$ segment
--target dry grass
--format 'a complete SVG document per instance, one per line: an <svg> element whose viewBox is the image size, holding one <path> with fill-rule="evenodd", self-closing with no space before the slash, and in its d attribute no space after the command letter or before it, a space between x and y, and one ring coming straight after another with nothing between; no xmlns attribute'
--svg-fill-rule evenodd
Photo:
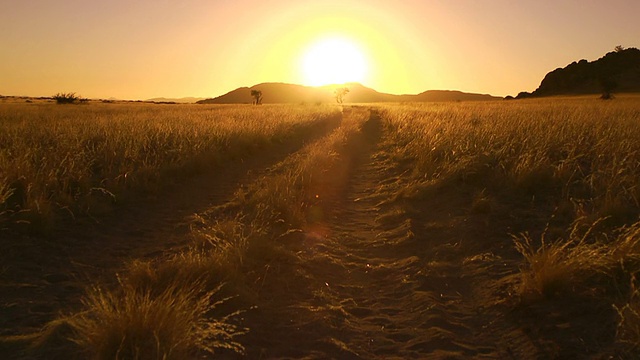
<svg viewBox="0 0 640 360"><path fill-rule="evenodd" d="M625 348L625 352L631 355L636 354L640 351L640 289L637 288L635 274L631 280L631 290L627 301L622 305L615 307L619 317L616 338L617 342Z"/></svg>
<svg viewBox="0 0 640 360"><path fill-rule="evenodd" d="M607 247L598 242L589 241L589 237L599 222L595 222L584 234L579 235L579 226L577 222L567 240L557 239L550 242L545 239L546 231L541 238L540 245L536 247L530 236L526 233L514 238L515 247L519 253L523 255L526 265L522 267L519 293L522 298L529 299L542 295L546 297L551 297L571 293L578 293L587 288L591 279L603 274L611 273L612 266L611 259L607 256Z"/></svg>
<svg viewBox="0 0 640 360"><path fill-rule="evenodd" d="M640 222L637 222L628 227L621 229L620 234L612 244L609 254L614 262L620 264L621 268L630 273L633 273L640 270Z"/></svg>
<svg viewBox="0 0 640 360"><path fill-rule="evenodd" d="M516 225L526 229L521 235L513 237L515 248L523 257L516 294L520 304L531 304L541 300L549 304L557 300L589 298L591 304L616 304L619 317L618 342L634 352L640 347L640 311L636 277L640 270L640 181L640 133L640 97L624 96L613 102L604 102L589 98L566 98L484 103L385 105L381 109L394 151L390 155L405 176L405 186L398 197L420 204L422 200L445 195L468 198L468 213L478 217L491 218L494 224L507 223L510 213L523 218Z"/></svg>
<svg viewBox="0 0 640 360"><path fill-rule="evenodd" d="M236 282L242 276L239 263L243 248L240 243L245 241L234 236L239 234L234 227L232 219L218 226L214 236L206 238L206 244L197 242L188 250L163 258L148 260L134 260L119 276L116 287L91 287L83 300L84 311L63 319L71 328L71 339L87 357L99 359L177 359L192 358L204 353L214 354L221 350L243 354L244 349L237 339L247 331L239 325L240 310L222 310L221 305L230 299L226 294L240 289L227 290L222 287L234 288L234 284L226 285L226 281Z"/></svg>
<svg viewBox="0 0 640 360"><path fill-rule="evenodd" d="M15 213L14 220L27 221L46 227L52 224L56 215L89 213L95 216L113 207L114 203L127 203L134 194L159 192L165 185L180 182L181 178L219 168L225 161L236 161L293 138L309 136L322 125L339 118L338 107L264 106L259 108L247 106L210 106L182 105L168 106L144 104L93 104L85 106L60 107L53 104L30 104L8 103L0 105L0 166L3 170L0 179L0 210Z"/></svg>
<svg viewBox="0 0 640 360"><path fill-rule="evenodd" d="M117 286L110 288L92 287L84 299L84 311L68 317L67 322L72 330L72 339L88 357L100 359L126 358L145 359L177 359L193 357L199 353L213 354L216 349L224 348L242 354L243 348L236 339L246 331L234 323L239 312L216 312L216 307L229 299L222 293L241 294L249 297L242 300L245 304L253 301L246 286L256 281L245 278L276 257L294 255L279 251L281 235L295 231L309 221L307 213L325 184L322 176L335 170L336 160L345 149L351 138L357 135L368 116L368 111L361 110L331 134L320 140L307 146L275 167L270 174L237 195L230 205L199 216L192 233L193 241L189 249L166 258L147 261L134 261L119 276Z"/></svg>
<svg viewBox="0 0 640 360"><path fill-rule="evenodd" d="M638 280L638 274L640 274L640 221L629 227L624 229L613 243L609 252L612 262L618 264L620 273L624 276L628 278L628 286L623 293L623 301L615 307L619 317L616 339L626 350L630 354L636 354L640 349L640 290Z"/></svg>
<svg viewBox="0 0 640 360"><path fill-rule="evenodd" d="M515 239L516 248L525 257L525 264L522 268L519 289L520 299L524 304L534 302L542 296L548 299L578 295L576 307L580 301L580 297L592 297L603 303L612 304L618 314L615 353L624 358L634 358L640 348L640 293L638 289L637 275L640 270L639 254L640 232L640 222L624 230L612 241L587 241L588 232L580 238L573 233L569 240L546 243L543 238L540 246L536 248L528 236L524 235Z"/></svg>
<svg viewBox="0 0 640 360"><path fill-rule="evenodd" d="M362 125L369 118L369 112L363 109L356 108L350 116L339 128L320 142L311 144L294 156L287 159L274 168L275 175L263 179L246 190L244 194L239 194L237 206L246 209L255 209L269 215L269 221L286 223L289 228L298 228L311 221L309 209L324 201L324 194L328 193L331 186L335 185L344 174L339 174L340 169L335 166L344 158L349 141L355 137L362 129Z"/></svg>
<svg viewBox="0 0 640 360"><path fill-rule="evenodd" d="M71 338L88 357L98 359L183 359L196 356L199 351L214 354L220 347L242 353L243 347L234 339L243 333L242 329L233 324L233 318L239 314L235 313L220 317L213 318L216 307L224 300L212 301L217 290L207 291L198 281L187 284L176 284L155 295L151 291L124 285L116 293L94 288L83 301L87 310L68 319L74 334Z"/></svg>
<svg viewBox="0 0 640 360"><path fill-rule="evenodd" d="M458 194L468 194L470 214L489 217L500 207L521 208L547 220L555 213L553 227L562 229L557 236L541 228L538 219L529 222L532 230L514 238L516 250L523 256L518 295L529 300L553 299L560 295L598 296L616 304L622 294L628 297L617 307L620 318L619 341L636 348L640 344L637 285L633 279L640 270L640 223L633 224L640 214L640 127L636 126L640 113L637 98L620 98L608 103L584 99L565 99L480 103L385 105L379 108L393 153L387 154L403 175L399 199L418 200L453 189ZM220 347L241 351L237 338L244 330L234 326L233 315L217 314L212 307L225 299L219 284L228 283L223 292L242 293L244 284L256 284L250 276L274 258L293 255L280 250L283 235L294 233L321 219L327 194L340 194L335 188L347 170L343 166L350 142L359 135L369 112L356 109L334 132L284 160L266 176L238 192L231 204L201 215L192 233L193 243L190 249L164 259L134 262L122 273L115 289L91 289L85 300L85 311L71 317L74 341L95 358L135 358L149 353L153 358L188 357ZM67 189L103 189L120 197L120 182L145 189L153 188L154 179L163 179L175 170L216 163L207 156L224 151L226 157L244 156L281 138L307 132L315 122L326 121L336 115L334 107L313 114L304 108L263 106L250 108L202 107L192 114L183 111L157 113L149 106L124 110L142 125L143 151L122 141L112 147L101 145L86 158L102 164L104 150L131 149L133 159L148 159L131 168L103 167L120 170L98 177L99 183L79 186L63 185L54 197L45 197L35 184L46 184L53 165L26 173L25 180L10 174L0 185L0 195L10 199L26 180L29 209L37 208L35 199L48 200L49 207L83 203L82 196L64 201L64 196L79 193ZM40 153L59 153L48 134L32 140ZM96 115L106 124L120 117L105 104ZM119 134L103 131L100 144L108 143ZM91 173L91 167L80 160L82 171L66 170L70 173ZM22 123L4 115L7 130ZM18 164L37 163L26 154ZM174 153L170 149L178 149L177 162L167 161ZM168 117L163 121L144 121L153 116ZM288 118L274 125L266 119ZM29 122L38 118L37 112L28 114ZM54 123L64 128L64 120L58 118ZM121 154L106 159L128 159ZM135 130L120 130L128 135Z"/></svg>
<svg viewBox="0 0 640 360"><path fill-rule="evenodd" d="M640 141L640 129L637 125L640 110L636 96L605 103L590 98L508 102L445 104L421 104L383 107L382 111L394 143L398 145L394 158L398 164L405 164L414 182L414 187L406 190L408 196L417 196L431 188L462 185L480 191L486 187L488 194L504 199L520 197L542 203L551 203L552 207L570 205L573 213L564 220L567 226L576 218L586 216L590 222L607 216L612 224L622 225L634 220L640 211Z"/></svg>

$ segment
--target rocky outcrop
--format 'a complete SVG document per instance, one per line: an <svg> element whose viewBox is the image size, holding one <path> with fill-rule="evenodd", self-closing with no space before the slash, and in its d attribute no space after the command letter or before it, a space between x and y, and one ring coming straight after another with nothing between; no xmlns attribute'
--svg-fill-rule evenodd
<svg viewBox="0 0 640 360"><path fill-rule="evenodd" d="M555 69L546 75L537 89L532 93L522 92L516 98L579 94L602 94L610 92L640 92L640 50L636 48L623 49L618 47L615 52L610 52L601 58L592 62L585 60L575 61L563 68Z"/></svg>

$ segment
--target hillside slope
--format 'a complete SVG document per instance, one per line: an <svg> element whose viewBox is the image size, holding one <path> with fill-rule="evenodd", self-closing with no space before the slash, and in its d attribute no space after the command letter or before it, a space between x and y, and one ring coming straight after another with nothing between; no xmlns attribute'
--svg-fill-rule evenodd
<svg viewBox="0 0 640 360"><path fill-rule="evenodd" d="M494 100L499 98L490 95L466 93L458 91L440 90L430 90L414 95L398 95L382 93L357 83L350 83L342 85L329 85L318 87L312 87L293 84L279 83L264 83L249 87L241 87L225 94L214 98L198 101L201 104L252 104L251 90L261 91L263 95L262 103L328 103L335 102L333 94L334 88L346 86L350 91L345 97L344 101L348 103L402 102L454 101Z"/></svg>

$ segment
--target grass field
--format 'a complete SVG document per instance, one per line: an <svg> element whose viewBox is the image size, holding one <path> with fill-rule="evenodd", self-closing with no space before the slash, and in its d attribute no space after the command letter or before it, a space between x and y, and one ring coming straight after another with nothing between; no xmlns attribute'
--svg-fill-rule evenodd
<svg viewBox="0 0 640 360"><path fill-rule="evenodd" d="M0 352L10 358L175 359L222 356L238 358L546 358L632 358L640 347L640 173L640 96L622 95L609 102L587 97L508 101L340 106L225 106L118 104L55 105L48 103L0 103L0 233L3 251L2 286L7 289L2 299ZM108 234L86 245L79 233Z"/></svg>
<svg viewBox="0 0 640 360"><path fill-rule="evenodd" d="M139 193L158 194L166 184L179 183L180 179L215 170L227 161L237 161L255 152L268 150L270 144L283 142L292 137L303 137L338 115L335 108L315 108L313 112L303 107L272 107L266 108L218 106L214 107L168 106L141 104L95 104L79 106L58 106L48 103L8 103L0 107L0 167L4 170L0 176L0 201L4 224L29 221L31 230L45 231L55 223L56 217L86 214L96 215L118 203L127 202L130 195Z"/></svg>

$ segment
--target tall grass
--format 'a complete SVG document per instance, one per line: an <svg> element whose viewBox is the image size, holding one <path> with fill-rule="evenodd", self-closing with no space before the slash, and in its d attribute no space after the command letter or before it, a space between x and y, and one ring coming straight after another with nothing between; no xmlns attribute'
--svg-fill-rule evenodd
<svg viewBox="0 0 640 360"><path fill-rule="evenodd" d="M59 107L52 104L28 104L8 103L0 106L0 204L0 210L22 214L20 220L52 222L56 214L95 214L117 202L126 202L129 193L151 193L182 178L217 168L226 161L236 161L295 137L304 137L316 130L319 124L339 119L337 107L267 106L258 109L248 106L206 106L186 105L166 106L143 104L95 104L79 107Z"/></svg>
<svg viewBox="0 0 640 360"><path fill-rule="evenodd" d="M608 103L584 99L563 99L481 103L385 105L378 108L387 131L391 159L402 169L404 188L399 196L419 203L428 197L462 189L471 194L469 206L482 216L492 213L493 204L548 210L566 231L556 234L544 228L540 237L526 233L514 237L515 249L523 256L518 294L529 299L550 298L562 293L605 297L618 306L620 341L637 345L637 284L634 277L640 270L640 226L636 221L640 211L640 129L637 124L640 114L637 98L620 98ZM69 318L77 346L95 358L141 357L142 351L162 357L187 357L225 347L241 352L238 336L245 331L233 320L237 312L220 310L229 294L249 292L258 270L275 257L296 256L281 243L286 236L312 230L313 224L323 219L326 202L337 196L348 171L347 159L350 145L361 133L369 112L356 108L335 132L309 145L271 169L270 173L237 192L232 203L200 215L193 229L193 242L188 250L166 258L130 263L114 288L92 288L84 300L85 310ZM253 149L308 130L310 124L336 116L335 108L309 114L305 108L267 107L256 108L198 107L192 124L184 128L175 119L166 122L172 131L153 131L163 121L151 121L140 135L153 134L146 149L135 154L156 154L148 159L166 159L174 148L192 149L180 155L177 162L166 161L152 167L154 175L147 178L135 167L123 177L147 190L156 178L164 179L173 167L187 170L200 153L207 157L224 149L226 159L244 156ZM33 187L28 177L7 177L4 195L8 198ZM278 122L275 130L253 121L252 116L268 123L265 110L271 118L293 110L292 121ZM108 185L123 176L110 175L101 179L100 188L119 196L118 186ZM225 124L225 114L231 119L229 129L216 133L214 123ZM146 106L134 111L157 113ZM244 123L249 130L233 128ZM194 151L189 141L199 144ZM208 125L198 127L199 120Z"/></svg>
<svg viewBox="0 0 640 360"><path fill-rule="evenodd" d="M443 194L468 196L471 210L483 209L483 216L493 216L494 223L509 222L509 211L518 210L530 219L519 219L518 228L529 226L522 234L513 237L515 248L523 257L516 292L522 305L542 300L590 298L592 304L614 304L618 315L617 342L625 349L620 354L635 354L640 347L640 313L637 275L640 271L640 175L640 98L636 95L627 95L609 103L587 98L561 98L507 102L479 103L386 105L380 109L396 152L389 154L405 172L406 187L399 196L419 203L425 199ZM541 219L548 219L547 228L541 229ZM494 207L509 209L492 214ZM482 202L498 206L482 206Z"/></svg>
<svg viewBox="0 0 640 360"><path fill-rule="evenodd" d="M383 114L398 150L394 157L400 163L409 164L416 196L430 188L455 184L463 184L481 190L485 188L492 193L551 202L560 208L572 208L565 221L568 225L576 218L585 216L592 222L603 217L609 217L609 221L620 225L634 220L640 212L640 141L640 128L637 123L640 116L640 106L636 97L619 98L614 102L599 102L592 99L567 99L508 102L445 104L420 104L384 107Z"/></svg>

